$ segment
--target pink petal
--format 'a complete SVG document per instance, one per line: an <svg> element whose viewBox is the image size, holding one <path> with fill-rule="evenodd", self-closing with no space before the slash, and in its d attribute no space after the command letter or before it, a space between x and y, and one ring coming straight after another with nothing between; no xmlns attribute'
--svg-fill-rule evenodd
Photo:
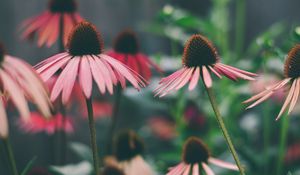
<svg viewBox="0 0 300 175"><path fill-rule="evenodd" d="M116 75L115 74L115 73L112 68L106 61L102 61L103 63L104 65L105 63L106 68L107 68L111 78L114 85L117 85L118 81L118 79ZM125 80L123 76L124 82L125 84Z"/></svg>
<svg viewBox="0 0 300 175"><path fill-rule="evenodd" d="M242 70L231 66L225 64L219 63L220 64L231 69L236 71L237 72L250 76L259 76L257 74Z"/></svg>
<svg viewBox="0 0 300 175"><path fill-rule="evenodd" d="M0 75L5 91L7 91L10 96L11 97L13 102L19 111L22 117L26 120L28 119L30 113L29 110L27 102L23 94L21 89L19 87L9 76L9 75L2 70L0 68Z"/></svg>
<svg viewBox="0 0 300 175"><path fill-rule="evenodd" d="M74 14L73 12L73 16L74 18L76 23L78 23L84 20L80 15L79 13L75 12Z"/></svg>
<svg viewBox="0 0 300 175"><path fill-rule="evenodd" d="M88 58L92 73L94 79L101 93L104 94L106 90L105 87L105 83L104 78L101 71L99 69L99 67L98 67L96 62L92 57L88 56L86 57Z"/></svg>
<svg viewBox="0 0 300 175"><path fill-rule="evenodd" d="M198 66L194 72L189 85L189 90L193 90L197 85L200 75L200 69Z"/></svg>
<svg viewBox="0 0 300 175"><path fill-rule="evenodd" d="M189 175L191 167L191 165L189 164L183 173L183 175Z"/></svg>
<svg viewBox="0 0 300 175"><path fill-rule="evenodd" d="M4 105L2 101L2 99L0 99L0 138L7 138L8 136L8 125L7 116L5 110Z"/></svg>
<svg viewBox="0 0 300 175"><path fill-rule="evenodd" d="M97 57L95 58L94 58L100 71L101 71L104 78L105 83L108 90L110 94L113 94L113 86L112 77L111 79L110 73L106 65L107 64L104 64L101 59L102 58Z"/></svg>
<svg viewBox="0 0 300 175"><path fill-rule="evenodd" d="M68 39L69 35L74 25L73 22L72 16L70 14L66 13L63 16L64 25L63 38L64 43L66 46Z"/></svg>
<svg viewBox="0 0 300 175"><path fill-rule="evenodd" d="M54 14L49 20L45 26L39 30L38 46L42 46L43 44L47 42L47 40L51 37L51 33L55 30L58 30L58 27L60 27L54 24L57 24L60 19L60 15L58 14Z"/></svg>
<svg viewBox="0 0 300 175"><path fill-rule="evenodd" d="M219 159L213 158L212 157L208 159L209 163L211 163L217 166L228 169L237 171L239 170L237 166L235 164L229 163Z"/></svg>
<svg viewBox="0 0 300 175"><path fill-rule="evenodd" d="M289 115L291 112L294 108L297 102L299 95L300 85L300 81L299 79L295 79L293 83L294 83L296 84L293 97L291 101L291 102L288 113Z"/></svg>
<svg viewBox="0 0 300 175"><path fill-rule="evenodd" d="M249 109L261 103L270 97L273 93L273 91L266 91L269 93L266 94L254 103L246 108L247 109Z"/></svg>
<svg viewBox="0 0 300 175"><path fill-rule="evenodd" d="M62 52L64 53L60 53L52 56L42 61L36 65L35 64L34 69L36 69L39 74L41 72L50 66L56 61L58 61L65 57L69 55L67 52Z"/></svg>
<svg viewBox="0 0 300 175"><path fill-rule="evenodd" d="M92 77L91 70L88 59L86 58L82 58L81 60L79 74L79 82L82 89L87 99L89 99L91 97L93 81L92 83Z"/></svg>
<svg viewBox="0 0 300 175"><path fill-rule="evenodd" d="M190 69L188 73L185 78L181 81L179 85L177 85L175 89L177 90L181 88L191 79L193 71L194 71L194 69Z"/></svg>
<svg viewBox="0 0 300 175"><path fill-rule="evenodd" d="M207 175L215 175L211 168L205 163L202 163L202 166Z"/></svg>
<svg viewBox="0 0 300 175"><path fill-rule="evenodd" d="M280 112L276 118L276 120L278 120L284 112L288 106L291 102L293 95L295 91L296 84L294 80L291 87L291 88L285 101L282 107Z"/></svg>
<svg viewBox="0 0 300 175"><path fill-rule="evenodd" d="M217 76L219 76L217 77L221 79L222 77L213 67L209 66L208 66L211 71Z"/></svg>
<svg viewBox="0 0 300 175"><path fill-rule="evenodd" d="M192 175L199 175L200 174L199 171L200 171L199 168L198 162L197 164L196 162L193 166L193 170Z"/></svg>
<svg viewBox="0 0 300 175"><path fill-rule="evenodd" d="M52 30L50 36L49 34L48 40L46 44L49 47L53 45L58 38L59 34L60 18L60 17L58 14L57 16L54 20L53 22L53 26L57 26L52 28L54 29Z"/></svg>
<svg viewBox="0 0 300 175"><path fill-rule="evenodd" d="M28 26L24 31L22 34L22 38L26 38L30 36L31 34L32 33L39 29L40 27L45 25L45 23L47 23L49 19L52 15L48 12L46 12L37 17L32 18L30 19L32 20L27 22L31 22Z"/></svg>
<svg viewBox="0 0 300 175"><path fill-rule="evenodd" d="M205 66L202 66L203 79L206 87L209 88L212 86L212 80L210 74Z"/></svg>
<svg viewBox="0 0 300 175"><path fill-rule="evenodd" d="M170 171L165 175L172 175L181 174L184 170L186 165L184 163L180 163L180 164L174 167L170 168Z"/></svg>
<svg viewBox="0 0 300 175"><path fill-rule="evenodd" d="M225 76L234 81L237 81L237 76L234 74L228 71L228 70L221 67L217 64L216 63L214 69L221 74Z"/></svg>
<svg viewBox="0 0 300 175"><path fill-rule="evenodd" d="M81 57L74 57L69 63L70 67L68 71L67 73L66 71L64 82L62 96L62 100L63 104L66 104L68 101L70 97L75 81L78 73L78 69Z"/></svg>
<svg viewBox="0 0 300 175"><path fill-rule="evenodd" d="M224 66L223 64L219 63L217 63L219 68L221 67L223 69L228 70L226 71L230 72L236 76L247 80L255 80L255 79L251 77L239 72L234 69L231 68L233 67Z"/></svg>

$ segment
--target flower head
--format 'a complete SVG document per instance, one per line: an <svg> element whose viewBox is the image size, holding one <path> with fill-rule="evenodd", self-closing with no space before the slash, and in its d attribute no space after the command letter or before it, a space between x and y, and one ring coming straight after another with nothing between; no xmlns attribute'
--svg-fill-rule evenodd
<svg viewBox="0 0 300 175"><path fill-rule="evenodd" d="M289 90L289 92L283 105L276 119L277 120L281 117L284 112L288 109L288 113L289 115L294 108L297 102L299 96L300 86L300 72L299 74L300 66L300 45L298 44L293 47L289 52L286 59L284 67L284 73L285 79L282 80L267 88L263 91L243 102L245 103L254 102L254 103L250 105L247 109L255 106L266 100L273 95L276 91L280 90L286 86L290 82L291 82L291 86Z"/></svg>
<svg viewBox="0 0 300 175"><path fill-rule="evenodd" d="M73 122L71 118L71 117L66 116L64 117L61 113L57 113L53 115L50 119L45 119L40 113L36 112L32 112L29 121L25 121L22 119L19 120L18 124L21 129L26 132L29 133L35 134L36 133L45 132L50 135L54 134L56 130L63 131L67 133L71 133L74 131Z"/></svg>
<svg viewBox="0 0 300 175"><path fill-rule="evenodd" d="M63 105L67 103L70 97L76 79L78 78L80 87L84 95L87 99L91 98L93 79L96 83L101 93L103 94L107 91L111 94L113 94L113 86L119 83L124 89L126 86L126 79L138 90L146 85L142 77L118 61L111 57L102 53L103 43L101 36L96 29L91 23L83 21L76 25L70 35L68 41L68 51L53 56L43 61L36 66L37 71L41 76L44 81L48 81L54 74L61 70L60 74L52 89L50 100L55 101L61 93Z"/></svg>
<svg viewBox="0 0 300 175"><path fill-rule="evenodd" d="M155 174L151 167L143 158L141 154L142 154L144 150L144 146L142 141L134 131L131 130L120 133L117 137L114 144L114 153L117 160L118 167L119 167L126 173L124 174L137 175L141 175L139 174L148 175L153 175Z"/></svg>
<svg viewBox="0 0 300 175"><path fill-rule="evenodd" d="M193 90L196 86L200 78L202 78L205 85L208 88L212 86L212 81L210 71L220 78L221 78L222 74L230 79L235 81L239 78L250 80L254 80L253 76L256 76L256 74L241 70L231 66L220 63L220 57L217 52L217 50L214 46L208 39L201 35L197 34L198 35L194 35L190 38L185 46L183 56L182 58L183 68L179 70L167 77L162 79L160 82L160 86L155 90L156 95L163 96L174 90L178 90L188 83L189 83L189 90Z"/></svg>
<svg viewBox="0 0 300 175"><path fill-rule="evenodd" d="M29 64L15 57L5 54L4 50L2 45L0 44L0 93L0 137L4 138L8 136L8 126L7 121L6 110L5 105L7 100L11 100L14 105L17 109L25 121L28 121L30 114L28 105L27 100L35 103L44 116L49 117L50 115L50 101L48 97L48 94L44 85L39 77Z"/></svg>
<svg viewBox="0 0 300 175"><path fill-rule="evenodd" d="M108 54L109 55L117 59L138 73L144 78L148 81L150 79L152 74L150 69L151 67L155 68L158 72L162 72L162 71L152 60L142 53L140 52L140 48L138 40L136 35L133 31L129 30L125 30L120 33L119 33L114 42L114 45L113 50L109 51Z"/></svg>
<svg viewBox="0 0 300 175"><path fill-rule="evenodd" d="M174 167L170 168L168 175L187 175L185 174L197 175L201 174L201 170L203 169L207 175L214 175L214 173L210 167L209 168L208 163L210 163L220 167L233 170L238 171L238 167L236 165L211 157L211 155L206 145L199 139L195 137L192 137L188 138L184 145L183 149L182 158L182 162Z"/></svg>
<svg viewBox="0 0 300 175"><path fill-rule="evenodd" d="M22 38L29 39L33 39L37 34L38 42L38 47L45 45L49 47L53 45L61 34L63 38L64 45L66 45L69 33L76 24L83 20L77 11L77 4L75 0L49 0L48 5L48 10L39 15L28 19L23 22L22 27L23 29Z"/></svg>

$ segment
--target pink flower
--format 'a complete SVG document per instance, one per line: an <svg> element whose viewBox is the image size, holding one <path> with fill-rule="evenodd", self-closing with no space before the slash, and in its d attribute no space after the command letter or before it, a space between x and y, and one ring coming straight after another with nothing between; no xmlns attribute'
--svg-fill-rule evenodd
<svg viewBox="0 0 300 175"><path fill-rule="evenodd" d="M32 111L31 116L29 121L25 121L22 119L18 120L18 124L23 131L29 133L34 133L45 132L50 135L54 134L56 130L58 130L63 131L67 133L71 133L74 131L72 119L67 116L63 117L61 113L57 113L53 115L50 119L47 119L37 112L33 112Z"/></svg>
<svg viewBox="0 0 300 175"><path fill-rule="evenodd" d="M184 112L184 118L187 123L188 127L195 130L199 130L203 131L203 130L206 126L206 122L204 114L199 110L195 104L191 103L186 108Z"/></svg>
<svg viewBox="0 0 300 175"><path fill-rule="evenodd" d="M210 153L206 145L199 139L195 137L190 137L186 142L183 149L183 153L182 157L183 161L179 164L174 167L171 167L169 173L168 171L167 175L186 175L190 174L193 175L200 175L201 169L203 169L207 175L214 175L214 174L213 170L209 167L208 163L210 163L220 167L232 170L238 171L238 167L234 164L222 161L222 160L211 157Z"/></svg>
<svg viewBox="0 0 300 175"><path fill-rule="evenodd" d="M223 75L234 81L238 80L238 78L249 80L254 80L253 76L256 76L256 74L241 70L231 66L224 64L220 62L220 58L215 47L213 45L208 39L198 34L192 36L188 41L184 49L184 53L182 59L183 64L183 68L179 70L167 77L162 79L158 88L154 92L161 97L164 96L172 91L177 90L181 88L189 82L189 90L193 90L196 86L201 77L206 87L210 88L212 85L212 79L210 73L211 72L220 78Z"/></svg>
<svg viewBox="0 0 300 175"><path fill-rule="evenodd" d="M73 0L49 0L48 10L39 15L28 19L23 22L22 27L24 30L21 38L32 39L36 34L38 38L38 45L40 48L43 44L49 47L53 45L57 40L60 34L60 30L62 30L63 40L65 45L67 42L68 36L74 26L78 23L83 20L81 16L77 12L77 3Z"/></svg>
<svg viewBox="0 0 300 175"><path fill-rule="evenodd" d="M300 81L299 77L300 77L299 69L300 61L299 62L300 56L300 45L295 45L289 52L287 58L285 62L284 71L285 79L282 80L268 87L264 90L256 95L245 101L243 102L246 103L255 102L246 108L248 109L251 108L257 105L266 100L270 97L277 91L283 88L289 84L291 81L291 86L289 90L289 92L283 105L276 119L277 121L287 109L289 105L288 113L289 115L295 106L299 96L300 86Z"/></svg>
<svg viewBox="0 0 300 175"><path fill-rule="evenodd" d="M115 40L113 50L109 51L108 55L120 61L124 64L126 65L139 74L148 81L151 77L152 73L150 68L152 67L156 69L157 71L161 73L162 71L152 60L145 55L139 51L139 45L138 40L135 33L133 31L129 30L125 30L118 35Z"/></svg>
<svg viewBox="0 0 300 175"><path fill-rule="evenodd" d="M51 101L55 101L61 93L62 97L62 103L65 104L68 102L77 78L79 79L79 84L84 95L88 100L91 96L92 92L93 78L96 83L101 93L103 94L107 91L111 94L113 94L113 86L119 82L124 89L126 86L126 78L138 90L146 85L141 77L136 73L115 59L102 53L103 44L100 35L92 24L88 22L81 22L74 28L69 37L68 47L68 51L53 56L43 61L36 66L37 71L45 82L49 80L52 76L60 70L59 76L55 83L50 96Z"/></svg>
<svg viewBox="0 0 300 175"><path fill-rule="evenodd" d="M167 120L162 117L153 117L148 121L149 125L149 126L154 134L160 138L165 140L169 140L175 137L176 135L176 128L175 123Z"/></svg>
<svg viewBox="0 0 300 175"><path fill-rule="evenodd" d="M0 65L1 63L0 72L0 89L1 93L0 98L0 137L5 139L8 135L8 128L6 112L5 103L6 105L6 100L10 99L17 109L26 122L29 118L30 114L28 105L27 100L28 100L36 104L38 108L43 114L44 116L48 117L51 115L50 110L50 101L46 90L42 82L39 77L29 64L15 57L8 55L4 54L4 50L1 44L0 46Z"/></svg>
<svg viewBox="0 0 300 175"><path fill-rule="evenodd" d="M286 155L285 156L285 161L289 163L299 160L300 160L300 143L296 143L294 144L293 144L289 146L288 146Z"/></svg>

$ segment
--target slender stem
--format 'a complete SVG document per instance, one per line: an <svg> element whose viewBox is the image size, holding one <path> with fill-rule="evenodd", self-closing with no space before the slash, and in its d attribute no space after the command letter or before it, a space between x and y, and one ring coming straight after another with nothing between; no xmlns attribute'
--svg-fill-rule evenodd
<svg viewBox="0 0 300 175"><path fill-rule="evenodd" d="M6 149L8 156L12 172L13 175L18 175L18 173L15 160L14 155L10 142L8 138L4 138L6 139L3 139L4 145Z"/></svg>
<svg viewBox="0 0 300 175"><path fill-rule="evenodd" d="M264 110L263 115L263 132L264 148L263 147L264 153L264 160L265 162L263 170L264 173L262 174L268 174L269 164L269 152L270 136L270 120L269 122L270 110L269 103L267 102L265 102Z"/></svg>
<svg viewBox="0 0 300 175"><path fill-rule="evenodd" d="M93 156L94 170L96 175L100 174L99 173L99 162L97 146L96 139L96 132L94 119L93 112L92 103L92 99L90 98L91 99L86 99L86 102L88 114L89 123L90 133L91 144L92 148Z"/></svg>
<svg viewBox="0 0 300 175"><path fill-rule="evenodd" d="M281 175L282 173L283 166L283 162L286 150L287 141L288 129L289 123L288 116L283 116L281 120L282 120L281 127L280 136L279 147L278 152L279 152L278 156L276 173L277 175Z"/></svg>
<svg viewBox="0 0 300 175"><path fill-rule="evenodd" d="M217 106L216 100L214 95L212 89L205 86L208 95L217 120L220 128L221 128L223 134L229 148L236 163L239 169L241 175L245 175L244 169L242 166L235 149L230 137L230 136L226 128L225 124Z"/></svg>
<svg viewBox="0 0 300 175"><path fill-rule="evenodd" d="M235 50L237 58L241 56L244 46L244 42L245 24L246 6L246 1L244 0L236 0L236 15L235 32Z"/></svg>
<svg viewBox="0 0 300 175"><path fill-rule="evenodd" d="M112 144L115 131L118 120L118 118L120 107L122 95L122 88L119 84L116 89L115 97L115 101L113 109L112 119L111 120L111 124L109 128L109 131L107 141L106 150L107 155L111 154L112 152Z"/></svg>

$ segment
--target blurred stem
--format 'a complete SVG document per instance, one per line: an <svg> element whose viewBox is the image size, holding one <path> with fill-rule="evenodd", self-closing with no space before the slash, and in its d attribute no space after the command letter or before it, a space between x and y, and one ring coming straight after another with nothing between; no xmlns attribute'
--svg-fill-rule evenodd
<svg viewBox="0 0 300 175"><path fill-rule="evenodd" d="M92 103L92 99L90 98L85 100L87 101L86 102L88 114L89 124L90 131L91 147L92 145L93 159L94 169L95 175L98 175L99 173L99 162L97 146L96 139L96 132L94 119L93 112Z"/></svg>
<svg viewBox="0 0 300 175"><path fill-rule="evenodd" d="M220 128L221 128L223 134L232 155L239 169L241 175L245 175L245 173L240 161L237 154L233 144L231 140L230 136L227 130L224 122L217 105L216 99L211 88L207 87L206 86L204 82L203 82L204 84L208 95L213 109L217 120Z"/></svg>
<svg viewBox="0 0 300 175"><path fill-rule="evenodd" d="M18 173L15 160L13 150L11 146L10 142L8 138L4 138L6 139L3 139L4 145L7 152L8 158L9 158L9 162L11 167L12 173L14 175L18 175Z"/></svg>
<svg viewBox="0 0 300 175"><path fill-rule="evenodd" d="M115 97L115 101L113 109L112 119L111 120L111 124L109 128L109 131L107 141L106 150L107 155L111 154L112 152L112 146L113 138L115 133L116 125L117 125L119 112L120 106L122 95L122 89L121 85L118 85L116 89Z"/></svg>
<svg viewBox="0 0 300 175"><path fill-rule="evenodd" d="M236 57L239 58L242 54L242 52L244 47L244 43L245 25L246 5L246 1L244 0L236 0L236 15L235 32L235 49Z"/></svg>
<svg viewBox="0 0 300 175"><path fill-rule="evenodd" d="M289 123L289 119L287 115L285 115L281 117L282 122L281 125L280 136L279 147L278 152L279 152L278 156L276 173L277 175L281 175L282 174L283 164L285 162L283 162L286 150L288 129Z"/></svg>
<svg viewBox="0 0 300 175"><path fill-rule="evenodd" d="M185 94L183 89L181 89L178 94L177 101L175 105L175 110L174 112L176 124L178 124L178 129L178 133L184 133L184 131L185 123L183 114L184 112L185 100L184 96ZM184 136L180 135L181 137L182 142L184 137Z"/></svg>
<svg viewBox="0 0 300 175"><path fill-rule="evenodd" d="M263 171L265 172L262 174L268 174L269 164L269 156L270 132L270 123L269 119L270 113L270 104L267 102L265 102L264 105L263 116L263 131L264 149L264 161L265 163L263 167L264 167Z"/></svg>
<svg viewBox="0 0 300 175"><path fill-rule="evenodd" d="M177 48L177 44L176 41L172 40L171 41L170 45L171 43L171 55L173 56L177 56L178 54Z"/></svg>

